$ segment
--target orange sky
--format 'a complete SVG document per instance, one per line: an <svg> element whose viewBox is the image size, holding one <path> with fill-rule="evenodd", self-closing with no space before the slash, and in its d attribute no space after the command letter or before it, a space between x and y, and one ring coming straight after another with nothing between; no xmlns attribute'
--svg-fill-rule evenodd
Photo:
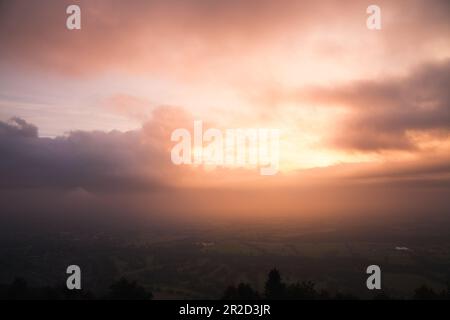
<svg viewBox="0 0 450 320"><path fill-rule="evenodd" d="M441 182L448 188L449 170L450 78L450 9L448 1L377 1L382 13L382 30L367 30L366 23L368 1L298 1L238 0L218 1L198 0L176 1L33 1L1 1L0 20L0 119L0 133L6 138L28 128L19 123L7 124L9 118L18 117L39 129L40 143L51 145L58 157L63 143L65 152L74 152L66 143L74 143L92 158L104 160L101 153L90 153L99 143L110 143L110 147L130 149L104 154L121 164L114 167L114 180L118 176L133 180L158 181L156 185L173 186L237 188L248 185L254 187L300 187L305 184L337 186L344 181L371 183L390 182L410 184L416 181ZM280 174L266 181L251 170L205 170L201 168L174 167L170 162L170 131L178 127L192 128L194 118L217 128L275 128L281 130L280 153ZM65 27L65 7L79 3L82 13L82 30L68 31ZM64 184L89 190L91 181L111 176L110 172L99 174L95 171L87 179ZM24 174L15 181L30 183L28 175ZM111 130L121 131L107 134Z"/></svg>

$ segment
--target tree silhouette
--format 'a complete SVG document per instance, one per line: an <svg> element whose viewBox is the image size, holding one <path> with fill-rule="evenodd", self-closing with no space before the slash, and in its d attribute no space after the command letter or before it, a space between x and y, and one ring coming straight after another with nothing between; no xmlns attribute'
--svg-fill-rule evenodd
<svg viewBox="0 0 450 320"><path fill-rule="evenodd" d="M227 300L256 300L260 299L259 293L250 286L250 284L242 283L240 283L237 288L234 286L229 286L225 291L224 295L222 299Z"/></svg>
<svg viewBox="0 0 450 320"><path fill-rule="evenodd" d="M425 285L422 285L422 286L416 289L414 293L413 299L418 300L437 300L439 297L439 295L431 288Z"/></svg>
<svg viewBox="0 0 450 320"><path fill-rule="evenodd" d="M274 268L269 272L267 282L266 280L265 289L265 297L270 300L275 300L284 299L285 297L286 286L282 281L281 276L278 270Z"/></svg>
<svg viewBox="0 0 450 320"><path fill-rule="evenodd" d="M445 300L450 300L450 283L447 283L447 285L446 289L441 292L441 298Z"/></svg>
<svg viewBox="0 0 450 320"><path fill-rule="evenodd" d="M153 298L152 292L147 292L145 288L137 284L135 281L131 282L126 279L122 277L121 279L111 285L109 294L106 299L115 300L148 300Z"/></svg>
<svg viewBox="0 0 450 320"><path fill-rule="evenodd" d="M231 300L256 300L264 298L274 300L284 299L289 300L356 300L359 298L351 294L339 292L334 295L325 290L317 291L313 282L309 281L298 282L290 284L285 284L282 280L280 273L277 269L272 269L269 273L266 281L264 294L261 294L248 283L240 283L236 286L231 286L227 287L223 295L222 299ZM92 300L96 298L92 292L83 290L69 290L64 286L30 287L25 279L21 278L15 278L13 282L9 284L0 284L0 300ZM109 291L106 296L96 297L100 299L121 300L147 300L153 298L152 293L147 290L136 282L121 278L110 286ZM444 290L438 292L425 285L423 285L414 291L412 298L418 300L450 300L450 285ZM372 295L374 300L388 300L395 299L383 290Z"/></svg>
<svg viewBox="0 0 450 320"><path fill-rule="evenodd" d="M373 300L389 300L393 299L391 297L386 291L382 290L381 292L375 294L373 298Z"/></svg>
<svg viewBox="0 0 450 320"><path fill-rule="evenodd" d="M314 289L315 285L314 283L310 281L305 281L307 282L298 282L287 287L286 297L287 299L304 300L314 300L320 298L319 293Z"/></svg>

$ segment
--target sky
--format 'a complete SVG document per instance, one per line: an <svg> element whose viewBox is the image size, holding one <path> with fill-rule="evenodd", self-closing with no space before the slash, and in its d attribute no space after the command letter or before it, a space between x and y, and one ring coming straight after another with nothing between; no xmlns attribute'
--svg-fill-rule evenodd
<svg viewBox="0 0 450 320"><path fill-rule="evenodd" d="M297 1L239 0L217 1L206 0L126 1L4 1L0 2L0 191L12 197L28 195L36 207L45 207L43 199L54 199L61 191L63 206L71 207L74 198L93 206L115 205L119 198L124 207L142 211L204 213L219 212L224 215L242 212L257 214L283 212L292 215L308 212L381 211L435 210L447 213L450 183L450 5L448 1ZM261 177L254 168L206 168L202 166L176 166L170 161L171 133L176 127L192 130L193 120L201 120L208 126L225 130L231 128L274 128L280 130L280 170L276 176ZM368 30L366 7L376 3L381 9L382 30ZM66 9L72 3L81 7L81 30L68 30ZM6 200L0 205L13 210Z"/></svg>

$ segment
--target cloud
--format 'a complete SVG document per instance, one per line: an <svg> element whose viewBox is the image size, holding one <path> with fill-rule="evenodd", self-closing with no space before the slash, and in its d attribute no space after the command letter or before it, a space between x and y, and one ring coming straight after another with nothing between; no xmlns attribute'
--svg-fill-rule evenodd
<svg viewBox="0 0 450 320"><path fill-rule="evenodd" d="M28 123L22 119L17 117L13 117L9 123L0 121L0 137L7 137L12 138L16 137L23 138L37 138L38 132L37 127L33 125Z"/></svg>
<svg viewBox="0 0 450 320"><path fill-rule="evenodd" d="M299 171L272 177L262 177L257 173L246 170L204 170L200 167L176 167L170 161L170 134L174 128L181 127L189 128L192 123L190 116L177 107L158 107L152 114L151 118L141 129L127 132L76 131L52 139L38 137L37 128L21 119L15 119L11 122L0 122L0 208L2 221L13 219L26 220L33 215L33 221L41 223L43 218L51 216L68 221L80 221L81 217L106 221L121 217L119 221L130 221L136 218L174 219L180 223L188 219L199 221L218 221L218 219L284 217L321 217L325 214L332 216L338 214L372 214L399 212L414 213L429 212L428 208L432 207L434 212L448 212L448 156L428 161L422 160L409 163L397 163L390 166L377 164L356 166L351 164L323 169ZM432 193L423 191L432 188Z"/></svg>
<svg viewBox="0 0 450 320"><path fill-rule="evenodd" d="M154 112L152 120L146 123L143 129L128 132L74 131L64 136L60 136L53 139L38 137L37 128L22 119L14 118L9 122L0 122L0 174L2 178L0 182L0 188L55 188L70 189L79 188L96 192L113 191L130 192L134 190L150 190L164 187L171 182L168 171L170 157L166 151L168 142L170 142L170 123L160 119L170 113L175 126L176 120L177 108L161 107Z"/></svg>
<svg viewBox="0 0 450 320"><path fill-rule="evenodd" d="M52 84L40 95L52 100L62 92L61 101L75 100L66 110L55 102L51 112L45 114L39 105L26 108L22 115L39 113L46 122L67 129L79 111L78 106L87 106L93 96L108 97L103 103L129 117L149 120L139 129L127 132L75 131L51 139L38 136L38 127L18 118L0 124L0 211L48 212L131 212L138 207L141 212L152 214L166 212L216 214L315 214L319 212L387 212L401 210L408 212L423 208L448 212L448 159L425 165L418 133L428 135L427 141L448 141L449 111L449 54L449 1L381 1L383 28L381 32L370 32L365 25L367 3L359 1L296 1L248 0L212 1L208 0L126 1L40 1L0 0L0 68L6 65L1 82L8 83L16 74L17 91L28 97L35 97L37 83L48 83L48 73L55 73L62 86ZM332 125L319 126L314 112L300 114L306 129L315 129L291 137L294 142L289 151L301 157L303 149L296 146L310 135L330 133L327 146L341 150L373 153L389 150L407 150L418 154L418 163L389 167L377 166L367 171L359 171L351 164L344 176L340 166L321 171L310 171L263 178L245 170L205 170L201 167L176 167L170 161L170 134L174 128L192 128L192 116L175 107L160 107L148 114L145 106L156 97L146 96L148 85L158 92L160 83L168 83L164 90L175 100L157 102L191 106L194 113L198 101L207 106L224 105L213 120L236 114L235 120L248 127L261 111L267 123L277 117L290 124L296 120L297 102L315 104L325 108L343 108L342 119L332 118ZM65 29L66 6L79 3L82 9L82 31L69 31ZM279 84L283 88L268 93L261 103L246 105L246 99L268 82ZM77 80L94 87L85 94L86 100L76 100L84 92L77 90ZM9 117L22 108L4 105ZM136 76L132 85L136 90L126 90L128 77ZM244 99L221 99L243 91ZM448 152L448 143L437 145L441 153ZM142 73L156 81L139 82ZM431 194L422 190L431 186L440 190ZM68 113L61 122L54 111ZM24 90L22 79L28 79L30 88ZM100 78L110 81L102 90ZM441 63L423 63L443 58ZM423 64L415 72L409 67ZM302 87L308 85L321 85L314 89ZM201 78L204 82L189 81L195 77ZM283 102L294 103L284 110ZM84 77L92 77L93 82L84 82ZM281 101L278 111L271 108ZM304 89L290 91L290 86ZM263 103L272 109L261 109Z"/></svg>
<svg viewBox="0 0 450 320"><path fill-rule="evenodd" d="M256 101L267 100L272 102L261 112L273 112L274 106L286 104L295 104L301 108L318 108L325 111L333 110L333 120L324 139L324 146L345 151L371 152L396 151L420 151L422 145L437 142L442 142L442 148L448 148L450 125L450 58L446 60L427 62L420 65L406 75L385 77L367 80L352 80L344 84L338 84L331 86L309 86L293 89L275 85L261 92ZM294 113L291 118L296 118Z"/></svg>
<svg viewBox="0 0 450 320"><path fill-rule="evenodd" d="M332 52L332 58L341 57L343 63L346 56L361 60L372 53L365 50L366 41L372 41L374 36L369 34L365 26L367 4L360 1L349 1L344 4L340 1L331 0L324 2L287 0L280 3L269 0L247 0L211 1L207 0L127 1L38 1L8 0L3 2L0 14L0 40L2 44L1 59L70 75L91 75L112 70L128 73L162 73L166 75L211 75L211 70L226 72L231 68L231 72L249 71L254 63L267 63L267 52L281 54L286 60L292 51L302 54L292 46L300 43L302 49L307 51L314 47L313 54L318 55L324 52L329 55L329 48L339 48ZM380 51L383 57L387 54L394 61L416 60L439 49L448 50L444 43L448 36L448 1L420 1L381 1L377 3L382 7L384 28L382 33L377 34L376 52ZM71 32L65 29L65 7L75 3L82 7L82 31ZM337 38L323 36L324 31L335 33ZM414 47L413 54L408 54L404 48ZM358 39L355 45L350 39Z"/></svg>
<svg viewBox="0 0 450 320"><path fill-rule="evenodd" d="M144 1L138 0L125 2L121 1L44 1L37 3L20 1L4 1L0 19L0 38L3 49L1 53L2 58L66 74L79 75L89 75L112 69L127 73L141 73L161 71L183 73L188 69L201 67L200 58L204 64L207 57L222 57L237 51L242 53L241 44L247 48L258 39L265 38L284 25L287 16L292 16L292 9L302 7L292 1L287 1L284 6L279 6L270 1L212 1ZM79 4L82 9L82 29L78 32L68 32L65 27L65 7L75 3ZM307 16L303 10L295 10L303 17Z"/></svg>
<svg viewBox="0 0 450 320"><path fill-rule="evenodd" d="M323 96L328 100L351 108L350 114L339 127L339 130L331 140L334 145L341 148L367 151L374 150L401 149L413 149L417 146L409 133L420 132L436 132L448 139L450 127L450 94L448 90L450 86L450 59L439 63L423 65L409 76L398 79L386 79L378 81L369 81L357 82L345 87L338 88L327 92L323 92Z"/></svg>

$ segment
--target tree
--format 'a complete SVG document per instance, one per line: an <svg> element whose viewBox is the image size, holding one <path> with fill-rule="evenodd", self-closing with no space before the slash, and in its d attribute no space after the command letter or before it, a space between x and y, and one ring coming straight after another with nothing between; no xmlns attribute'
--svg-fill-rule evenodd
<svg viewBox="0 0 450 320"><path fill-rule="evenodd" d="M287 287L287 296L286 294L287 299L304 300L314 300L319 298L319 295L315 289L315 285L313 282L309 281L303 282L298 282Z"/></svg>
<svg viewBox="0 0 450 320"><path fill-rule="evenodd" d="M126 279L122 277L121 279L111 285L109 295L106 297L111 300L145 300L152 299L153 297L152 293L145 290L145 288L137 284L135 281L131 282Z"/></svg>
<svg viewBox="0 0 450 320"><path fill-rule="evenodd" d="M378 293L377 293L373 296L373 300L392 300L391 296L385 291L383 290Z"/></svg>
<svg viewBox="0 0 450 320"><path fill-rule="evenodd" d="M450 300L450 283L447 283L447 285L446 289L441 292L441 298L445 300Z"/></svg>
<svg viewBox="0 0 450 320"><path fill-rule="evenodd" d="M260 299L259 293L250 286L250 284L242 283L240 283L237 288L234 286L229 286L225 291L223 298L225 300L256 300Z"/></svg>
<svg viewBox="0 0 450 320"><path fill-rule="evenodd" d="M413 299L418 300L435 300L439 298L438 294L434 293L436 292L431 288L425 285L422 285L422 286L416 289L414 294Z"/></svg>
<svg viewBox="0 0 450 320"><path fill-rule="evenodd" d="M278 270L274 268L269 272L267 282L266 280L265 289L265 296L267 299L274 300L279 300L285 298L286 285L282 282L281 276Z"/></svg>

